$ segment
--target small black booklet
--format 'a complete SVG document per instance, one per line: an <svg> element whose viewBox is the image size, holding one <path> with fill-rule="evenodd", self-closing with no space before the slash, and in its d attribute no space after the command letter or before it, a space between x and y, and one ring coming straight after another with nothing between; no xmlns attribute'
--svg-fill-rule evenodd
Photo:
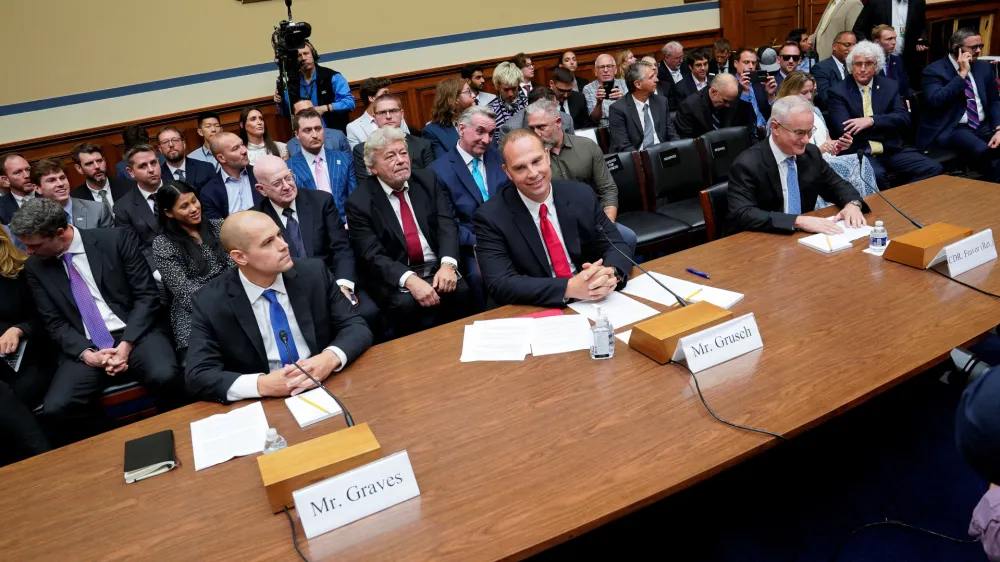
<svg viewBox="0 0 1000 562"><path fill-rule="evenodd" d="M174 448L174 436L172 430L167 430L146 436L125 443L124 475L126 483L131 483L151 477L169 471L177 465Z"/></svg>

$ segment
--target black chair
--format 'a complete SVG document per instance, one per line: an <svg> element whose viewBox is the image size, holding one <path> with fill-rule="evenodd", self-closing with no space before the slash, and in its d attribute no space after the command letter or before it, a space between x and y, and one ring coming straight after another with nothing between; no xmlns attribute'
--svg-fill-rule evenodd
<svg viewBox="0 0 1000 562"><path fill-rule="evenodd" d="M738 155L751 146L751 142L746 127L730 127L705 133L700 138L706 157L710 174L709 183L716 184L728 180L730 168Z"/></svg>
<svg viewBox="0 0 1000 562"><path fill-rule="evenodd" d="M646 171L647 184L651 186L654 207L657 213L682 222L694 231L705 227L705 219L698 201L698 192L708 184L701 154L694 139L684 139L654 145L643 152L643 166Z"/></svg>
<svg viewBox="0 0 1000 562"><path fill-rule="evenodd" d="M637 237L637 254L658 248L672 238L686 233L689 229L688 225L680 221L649 211L647 192L643 174L638 163L638 154L634 152L624 152L605 156L605 162L618 188L619 211L617 221L634 231Z"/></svg>
<svg viewBox="0 0 1000 562"><path fill-rule="evenodd" d="M705 217L706 227L706 237L709 242L727 236L728 202L728 182L722 182L699 192L699 200Z"/></svg>

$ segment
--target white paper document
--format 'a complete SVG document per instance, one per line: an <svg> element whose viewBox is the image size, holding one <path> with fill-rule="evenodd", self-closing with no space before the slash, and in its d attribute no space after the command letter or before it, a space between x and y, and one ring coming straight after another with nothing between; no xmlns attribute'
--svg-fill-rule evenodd
<svg viewBox="0 0 1000 562"><path fill-rule="evenodd" d="M729 309L744 298L743 294L695 283L654 272L650 272L629 280L622 292L668 306L677 305L676 299L649 277L653 276L672 291L689 302L696 302L705 301L725 309Z"/></svg>
<svg viewBox="0 0 1000 562"><path fill-rule="evenodd" d="M261 402L256 402L247 406L235 409L225 414L217 414L201 420L191 422L192 444L195 467L196 471L225 462L237 456L243 456L263 451L268 425Z"/></svg>
<svg viewBox="0 0 1000 562"><path fill-rule="evenodd" d="M597 309L599 306L613 327L619 327L635 323L660 313L657 310L617 292L612 292L599 301L581 301L570 304L570 308L592 320L597 320Z"/></svg>
<svg viewBox="0 0 1000 562"><path fill-rule="evenodd" d="M843 231L843 233L834 235L817 234L799 239L799 243L825 253L831 253L850 248L853 246L852 241L862 238L869 237L873 227L868 225L857 228L848 228L842 219L836 223Z"/></svg>
<svg viewBox="0 0 1000 562"><path fill-rule="evenodd" d="M531 351L534 356L539 356L583 350L589 350L593 343L593 334L591 330L591 324L585 316L578 314L573 314L533 319L531 342Z"/></svg>
<svg viewBox="0 0 1000 562"><path fill-rule="evenodd" d="M530 318L513 318L494 320L478 321L471 325L465 327L461 362L482 361L523 361L526 355L531 352L531 345L530 340L532 329L532 323L537 320Z"/></svg>
<svg viewBox="0 0 1000 562"><path fill-rule="evenodd" d="M285 403L300 426L304 427L333 417L342 413L342 409L337 405L336 401L321 388L317 388L286 399Z"/></svg>

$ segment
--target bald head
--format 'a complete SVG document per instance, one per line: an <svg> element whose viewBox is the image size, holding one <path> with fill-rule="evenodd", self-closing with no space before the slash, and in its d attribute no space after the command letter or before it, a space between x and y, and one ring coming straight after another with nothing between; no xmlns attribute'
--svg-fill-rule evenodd
<svg viewBox="0 0 1000 562"><path fill-rule="evenodd" d="M225 149L223 148L234 141L240 141L239 137L233 133L227 132L221 132L214 136L210 141L210 149L214 155L217 155Z"/></svg>
<svg viewBox="0 0 1000 562"><path fill-rule="evenodd" d="M739 100L739 83L734 75L726 73L721 73L714 78L709 89L709 96L714 109L728 108Z"/></svg>
<svg viewBox="0 0 1000 562"><path fill-rule="evenodd" d="M254 173L259 182L265 184L269 184L279 177L283 176L287 172L288 168L284 160L276 156L270 155L262 155L256 161L254 167Z"/></svg>
<svg viewBox="0 0 1000 562"><path fill-rule="evenodd" d="M221 242L233 260L250 281L262 287L269 287L276 275L289 269L293 266L287 243L282 238L280 228L269 216L257 211L248 210L231 214L223 223L220 234Z"/></svg>
<svg viewBox="0 0 1000 562"><path fill-rule="evenodd" d="M250 243L250 235L255 227L259 227L267 222L274 223L267 215L257 211L248 210L231 214L223 223L220 233L221 243L228 253L237 250L246 251Z"/></svg>
<svg viewBox="0 0 1000 562"><path fill-rule="evenodd" d="M247 150L239 136L228 132L222 132L212 137L210 141L210 149L226 173L234 177L249 164L249 159Z"/></svg>

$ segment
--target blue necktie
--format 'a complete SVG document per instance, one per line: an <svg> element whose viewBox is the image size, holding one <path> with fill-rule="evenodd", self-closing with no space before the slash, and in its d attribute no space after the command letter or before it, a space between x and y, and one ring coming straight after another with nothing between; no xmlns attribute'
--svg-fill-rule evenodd
<svg viewBox="0 0 1000 562"><path fill-rule="evenodd" d="M788 213L798 215L802 213L799 185L794 157L788 157L785 161L788 167L787 175L786 182L787 180L788 204Z"/></svg>
<svg viewBox="0 0 1000 562"><path fill-rule="evenodd" d="M488 200L489 196L485 183L485 181L479 169L479 164L481 160L478 158L473 158L471 168L471 174L481 193L484 202Z"/></svg>
<svg viewBox="0 0 1000 562"><path fill-rule="evenodd" d="M285 208L282 213L286 218L287 223L286 227L290 240L288 241L293 251L293 257L303 258L307 257L304 247L304 244L299 225L294 216L294 211L290 208Z"/></svg>
<svg viewBox="0 0 1000 562"><path fill-rule="evenodd" d="M757 126L762 127L766 125L766 121L763 117L758 104L754 89L751 87L748 93L743 94L741 98L751 103L757 120Z"/></svg>
<svg viewBox="0 0 1000 562"><path fill-rule="evenodd" d="M270 318L272 329L282 365L287 365L293 362L298 361L299 357L285 311L282 306L278 303L274 289L267 289L261 294L270 302ZM287 348L282 342L281 334L283 331L286 335L288 342Z"/></svg>

